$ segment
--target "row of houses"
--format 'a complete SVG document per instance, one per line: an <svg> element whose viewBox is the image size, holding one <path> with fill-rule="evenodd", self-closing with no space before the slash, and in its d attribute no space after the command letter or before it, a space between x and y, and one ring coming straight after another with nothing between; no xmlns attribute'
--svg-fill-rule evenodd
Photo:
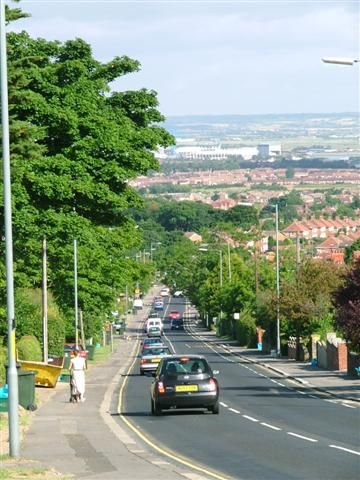
<svg viewBox="0 0 360 480"><path fill-rule="evenodd" d="M319 238L325 238L342 233L346 235L352 232L356 232L360 227L360 217L353 220L349 218L340 219L325 219L323 218L315 219L295 221L289 226L282 230L283 234L289 238L303 238L309 240Z"/></svg>

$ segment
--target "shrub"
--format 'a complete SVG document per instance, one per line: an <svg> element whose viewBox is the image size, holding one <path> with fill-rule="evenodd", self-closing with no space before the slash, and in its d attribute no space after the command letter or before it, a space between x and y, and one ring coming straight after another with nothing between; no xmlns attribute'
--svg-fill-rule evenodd
<svg viewBox="0 0 360 480"><path fill-rule="evenodd" d="M41 346L43 341L42 334L42 301L40 289L19 289L16 293L16 300L17 336L20 337L27 335L31 335L37 338ZM64 318L56 304L50 291L48 293L48 351L50 355L58 356L62 356L65 338L65 329Z"/></svg>
<svg viewBox="0 0 360 480"><path fill-rule="evenodd" d="M26 335L19 340L17 344L17 348L18 356L19 360L38 361L42 361L42 352L40 343L36 337L31 335Z"/></svg>
<svg viewBox="0 0 360 480"><path fill-rule="evenodd" d="M250 311L245 309L241 312L240 316L240 320L235 320L235 336L241 345L249 347L256 347L256 324L255 319L252 315Z"/></svg>

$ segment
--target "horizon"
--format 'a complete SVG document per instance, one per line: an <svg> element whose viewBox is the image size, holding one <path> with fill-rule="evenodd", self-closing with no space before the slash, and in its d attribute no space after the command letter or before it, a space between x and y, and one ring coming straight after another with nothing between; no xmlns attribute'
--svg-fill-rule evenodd
<svg viewBox="0 0 360 480"><path fill-rule="evenodd" d="M289 116L312 115L347 115L360 116L360 111L344 111L342 112L295 112L291 113L287 112L273 113L208 113L210 114L202 113L187 114L175 115L166 115L166 118L173 118L180 117L178 118L187 117L209 117L226 116L231 117L244 116L242 117L251 116Z"/></svg>

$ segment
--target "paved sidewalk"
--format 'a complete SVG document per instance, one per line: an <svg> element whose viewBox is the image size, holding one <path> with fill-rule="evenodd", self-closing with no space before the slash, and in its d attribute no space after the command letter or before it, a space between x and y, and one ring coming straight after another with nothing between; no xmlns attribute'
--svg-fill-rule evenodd
<svg viewBox="0 0 360 480"><path fill-rule="evenodd" d="M136 353L137 333L141 320L147 313L146 307L141 314L130 316L126 331L127 339L121 339L116 350L107 362L90 367L86 377L86 402L78 404L69 403L69 385L59 383L51 395L51 400L43 404L34 416L32 424L25 436L21 452L23 457L39 461L44 467L51 467L64 474L69 474L77 478L96 480L173 480L196 477L190 469L169 461L147 448L132 435L117 415L117 394L125 374ZM148 302L153 295L153 291L149 293Z"/></svg>
<svg viewBox="0 0 360 480"><path fill-rule="evenodd" d="M201 329L201 335L208 340L224 346L226 350L240 356L249 361L266 367L284 376L295 380L304 386L317 389L344 400L348 400L360 402L360 378L348 376L345 372L336 371L332 371L312 366L310 362L298 362L294 360L290 360L286 357L274 358L255 349L248 349L239 346L237 342L221 339L216 337L214 332L210 332L205 329Z"/></svg>

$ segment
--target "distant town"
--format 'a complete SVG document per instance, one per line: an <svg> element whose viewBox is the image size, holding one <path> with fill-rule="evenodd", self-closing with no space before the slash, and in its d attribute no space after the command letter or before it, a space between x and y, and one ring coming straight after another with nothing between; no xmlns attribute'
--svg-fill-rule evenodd
<svg viewBox="0 0 360 480"><path fill-rule="evenodd" d="M157 153L162 170L134 180L130 184L146 196L163 196L170 200L202 202L216 209L228 210L237 206L255 206L260 212L276 199L287 202L289 194L295 193L297 199L292 201L292 210L282 225L280 241L296 238L307 244L312 243L313 256L329 259L340 263L344 261L344 249L360 238L360 164L359 119L356 113L328 114L241 116L187 117L171 118L167 120L166 127L176 138L176 145ZM260 253L268 252L268 240L274 234L263 221L263 231L258 247ZM193 238L198 238L196 232L192 232Z"/></svg>

